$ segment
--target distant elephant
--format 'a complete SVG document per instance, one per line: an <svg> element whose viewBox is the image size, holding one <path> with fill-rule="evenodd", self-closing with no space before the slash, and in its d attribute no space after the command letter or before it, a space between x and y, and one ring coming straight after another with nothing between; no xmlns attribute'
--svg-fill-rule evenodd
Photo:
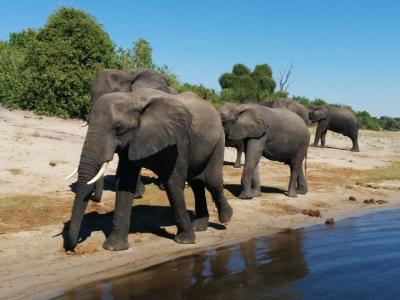
<svg viewBox="0 0 400 300"><path fill-rule="evenodd" d="M152 88L172 94L177 94L176 90L171 87L162 75L155 71L148 69L139 68L135 69L123 70L107 69L101 70L97 73L96 78L91 87L91 108L96 103L97 99L106 93L115 92L130 92L143 87ZM104 179L102 179L97 181L92 195L90 199L96 202L100 202L102 197L104 183ZM136 197L140 197L145 193L145 188L139 177L137 184L138 186L136 190ZM90 121L90 114L88 118L88 124Z"/></svg>
<svg viewBox="0 0 400 300"><path fill-rule="evenodd" d="M241 181L242 191L239 198L246 199L261 195L259 172L258 166L261 156L271 160L283 162L289 165L291 173L287 196L295 197L299 194L306 194L308 190L306 179L303 172L303 161L306 157L310 138L309 130L302 119L288 109L270 108L257 104L250 103L237 105L230 103L222 105L227 105L231 109L231 113L222 119L224 130L230 140L243 140L245 145L245 161L243 173Z"/></svg>
<svg viewBox="0 0 400 300"><path fill-rule="evenodd" d="M236 159L234 166L236 168L240 168L241 166L241 160L242 154L244 151L244 144L243 140L230 140L227 136L227 132L225 132L225 147L231 147L236 148L237 152ZM228 119L232 109L232 107L236 107L236 104L230 103L224 103L226 104L222 106L217 110L220 114L222 121L222 123L227 116Z"/></svg>
<svg viewBox="0 0 400 300"><path fill-rule="evenodd" d="M286 98L278 98L273 100L260 102L260 104L261 104L267 107L274 108L286 108L292 111L301 117L304 121L307 126L310 125L309 114L307 109L300 103L292 99Z"/></svg>
<svg viewBox="0 0 400 300"><path fill-rule="evenodd" d="M133 92L127 93L117 92L105 94L97 99L93 105L89 124L80 159L77 186L66 244L66 249L72 249L76 246L80 229L88 198L94 187L94 182L103 175L109 161L111 161L115 152L119 154L119 159L116 177L117 181L116 200L112 231L103 244L104 248L110 250L123 250L129 247L127 237L129 232L131 211L136 185L140 170L143 166L155 172L163 182L171 206L178 230L174 240L178 243L195 243L195 231L207 230L209 217L206 201L205 188L209 190L217 207L220 223L227 223L231 218L232 210L223 193L223 171L224 133L219 114L209 103L190 92L174 95L150 88L138 88ZM183 192L185 181L189 182L195 196L195 220L191 223L186 207Z"/></svg>
<svg viewBox="0 0 400 300"><path fill-rule="evenodd" d="M321 147L325 147L325 138L327 130L343 134L344 136L348 136L352 141L353 145L351 151L355 152L359 152L358 139L358 128L359 130L358 121L356 115L351 111L347 109L335 107L327 105L312 105L308 107L310 120L313 122L318 122L315 136L313 146L318 146L319 141L321 138Z"/></svg>

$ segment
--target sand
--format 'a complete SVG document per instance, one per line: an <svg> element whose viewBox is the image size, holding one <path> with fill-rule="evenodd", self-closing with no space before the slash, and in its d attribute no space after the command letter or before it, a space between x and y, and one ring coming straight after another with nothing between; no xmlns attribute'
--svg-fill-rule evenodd
<svg viewBox="0 0 400 300"><path fill-rule="evenodd" d="M106 188L103 201L99 204L90 204L86 217L85 225L87 238L78 246L76 253L66 253L63 248L62 230L69 217L74 195L70 186L77 178L67 181L63 180L78 164L81 149L87 128L80 127L81 121L39 116L26 111L13 111L0 107L0 152L2 156L0 160L0 299L41 299L56 295L73 287L107 277L121 275L181 256L191 254L201 250L251 238L258 235L266 235L290 228L297 228L317 223L324 223L326 219L361 213L400 205L400 132L386 132L360 131L359 142L361 153L350 153L351 142L348 138L332 133L327 134L327 149L309 147L307 164L308 194L289 199L284 193L287 189L289 172L287 165L262 159L260 169L262 184L262 196L251 200L241 200L236 197L240 191L240 180L242 169L234 169L231 163L235 160L236 151L227 147L224 170L225 192L234 210L234 216L226 227L218 224L215 208L208 194L211 224L207 232L196 233L196 245L178 245L171 239L175 231L166 195L154 183L154 175L146 170L146 192L143 198L134 201L131 233L129 237L130 248L126 251L114 252L103 250L102 245L111 222L114 199L113 182L116 164L116 158L108 172ZM193 210L193 198L190 189L185 189L188 210ZM363 201L371 198L387 202L367 204ZM322 217L308 216L317 209ZM351 195L356 200L348 200Z"/></svg>

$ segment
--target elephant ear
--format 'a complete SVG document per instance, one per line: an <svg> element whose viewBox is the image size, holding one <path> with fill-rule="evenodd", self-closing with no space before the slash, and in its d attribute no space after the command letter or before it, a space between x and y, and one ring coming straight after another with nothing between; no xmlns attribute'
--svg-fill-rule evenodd
<svg viewBox="0 0 400 300"><path fill-rule="evenodd" d="M317 110L313 113L315 114L317 119L319 120L317 121L323 120L327 118L327 110L326 108L322 108Z"/></svg>
<svg viewBox="0 0 400 300"><path fill-rule="evenodd" d="M246 109L240 112L236 120L229 130L228 137L231 140L240 140L246 138L256 138L260 137L265 134L267 130L266 126L262 112L254 108L249 108L251 109Z"/></svg>
<svg viewBox="0 0 400 300"><path fill-rule="evenodd" d="M129 150L128 155L130 160L139 160L154 154L169 146L177 144L180 141L187 139L187 135L192 123L192 115L182 103L175 99L167 98L154 98L147 103L140 111L141 117L141 123L136 133L129 146Z"/></svg>

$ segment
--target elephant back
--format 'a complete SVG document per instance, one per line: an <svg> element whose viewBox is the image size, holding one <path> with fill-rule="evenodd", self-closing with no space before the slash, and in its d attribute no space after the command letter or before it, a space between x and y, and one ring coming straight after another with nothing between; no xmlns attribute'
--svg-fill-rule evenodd
<svg viewBox="0 0 400 300"><path fill-rule="evenodd" d="M210 103L191 92L186 92L176 95L176 96L187 108L193 116L190 140L193 149L193 156L197 157L201 160L210 155L215 147L224 137L221 119L219 114L216 110Z"/></svg>

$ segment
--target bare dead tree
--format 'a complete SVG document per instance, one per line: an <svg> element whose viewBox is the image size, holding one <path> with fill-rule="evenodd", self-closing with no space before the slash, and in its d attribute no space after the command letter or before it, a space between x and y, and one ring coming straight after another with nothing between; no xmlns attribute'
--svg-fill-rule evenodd
<svg viewBox="0 0 400 300"><path fill-rule="evenodd" d="M293 82L294 81L289 81L293 71L293 63L289 63L291 64L286 68L282 70L280 70L279 85L279 91L282 92L287 92L289 87Z"/></svg>

